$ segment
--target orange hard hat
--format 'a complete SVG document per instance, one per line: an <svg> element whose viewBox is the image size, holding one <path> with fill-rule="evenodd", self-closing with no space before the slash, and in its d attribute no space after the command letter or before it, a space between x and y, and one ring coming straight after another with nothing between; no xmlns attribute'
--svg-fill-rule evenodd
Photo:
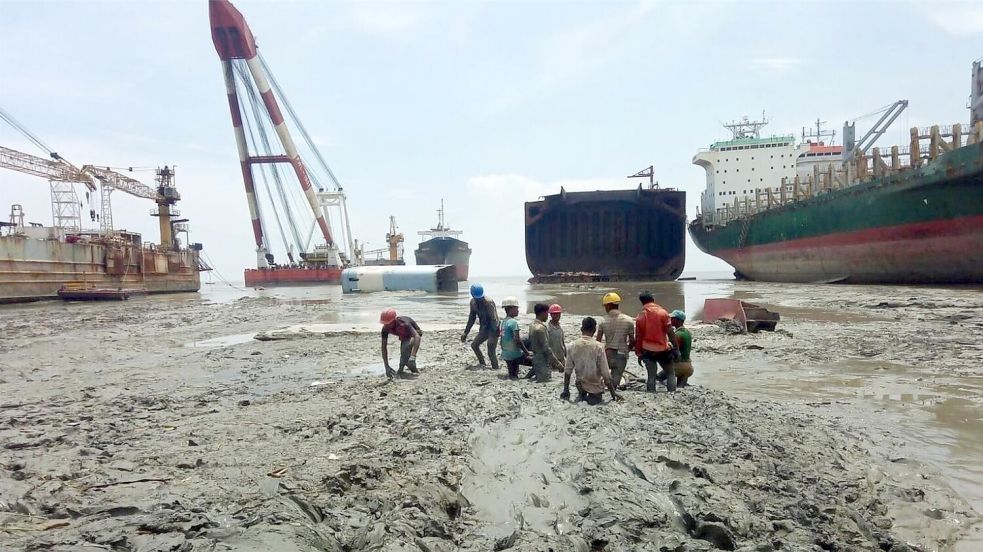
<svg viewBox="0 0 983 552"><path fill-rule="evenodd" d="M388 324L392 322L397 318L397 314L394 308L388 308L381 312L380 323L384 324Z"/></svg>
<svg viewBox="0 0 983 552"><path fill-rule="evenodd" d="M554 304L550 305L549 310L548 309L549 314L558 314L563 312L561 305L557 304Z"/></svg>

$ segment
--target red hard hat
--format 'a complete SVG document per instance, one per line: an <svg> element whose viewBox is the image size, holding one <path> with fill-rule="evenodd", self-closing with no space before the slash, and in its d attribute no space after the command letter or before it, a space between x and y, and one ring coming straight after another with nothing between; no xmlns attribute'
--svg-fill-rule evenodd
<svg viewBox="0 0 983 552"><path fill-rule="evenodd" d="M388 308L381 312L380 323L384 324L388 324L392 322L397 318L397 314L394 308Z"/></svg>
<svg viewBox="0 0 983 552"><path fill-rule="evenodd" d="M561 305L557 304L552 304L549 308L549 314L558 314L563 312Z"/></svg>

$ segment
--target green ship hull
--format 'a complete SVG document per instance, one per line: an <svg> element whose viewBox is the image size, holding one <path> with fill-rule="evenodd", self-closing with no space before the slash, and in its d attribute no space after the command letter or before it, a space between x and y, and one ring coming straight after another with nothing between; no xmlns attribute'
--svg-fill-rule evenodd
<svg viewBox="0 0 983 552"><path fill-rule="evenodd" d="M735 268L737 277L761 281L800 282L967 284L983 284L983 144L978 143L956 149L925 165L805 199L734 220L723 226L706 225L700 217L689 224L690 235L701 250L726 261Z"/></svg>

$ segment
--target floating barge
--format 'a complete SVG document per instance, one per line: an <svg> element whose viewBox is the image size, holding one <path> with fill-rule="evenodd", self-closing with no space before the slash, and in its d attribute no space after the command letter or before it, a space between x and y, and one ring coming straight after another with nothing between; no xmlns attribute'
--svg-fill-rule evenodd
<svg viewBox="0 0 983 552"><path fill-rule="evenodd" d="M139 233L119 232L108 238L95 231L88 233L68 233L62 228L48 227L11 228L11 234L0 236L0 303L17 303L59 298L59 290L72 282L84 281L96 287L107 289L146 289L148 293L198 292L200 285L200 270L208 269L199 261L199 249L161 250L159 246L141 243Z"/></svg>

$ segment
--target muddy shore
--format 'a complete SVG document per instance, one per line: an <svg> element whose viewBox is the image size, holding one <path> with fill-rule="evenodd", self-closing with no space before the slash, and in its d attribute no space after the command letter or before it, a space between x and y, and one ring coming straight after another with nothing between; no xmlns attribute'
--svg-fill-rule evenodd
<svg viewBox="0 0 983 552"><path fill-rule="evenodd" d="M0 540L12 550L335 550L439 551L462 550L949 550L979 517L932 466L873 442L905 441L904 433L848 420L830 403L793 405L717 391L700 385L675 393L647 394L635 383L623 402L591 407L558 400L560 380L541 385L503 380L503 374L477 368L455 329L426 332L419 378L388 382L377 373L379 337L372 325L339 325L331 305L250 297L223 303L195 299L119 304L5 309L0 315ZM924 307L924 300L875 301L858 300L852 330L810 331L831 324L793 313L775 334L732 335L713 325L693 325L699 360L759 353L791 366L805 357L863 357L872 351L885 360L932 362L947 359L952 370L969 370L981 353L972 333L979 323L978 304ZM249 336L291 326L325 324L326 330L285 332L272 341L256 341ZM785 308L821 311L825 304L786 300ZM430 325L463 325L463 314L456 312ZM943 323L949 332L941 342L923 329ZM864 323L892 331L856 333ZM567 318L568 336L574 336L577 317ZM921 329L908 323L919 312Z"/></svg>

